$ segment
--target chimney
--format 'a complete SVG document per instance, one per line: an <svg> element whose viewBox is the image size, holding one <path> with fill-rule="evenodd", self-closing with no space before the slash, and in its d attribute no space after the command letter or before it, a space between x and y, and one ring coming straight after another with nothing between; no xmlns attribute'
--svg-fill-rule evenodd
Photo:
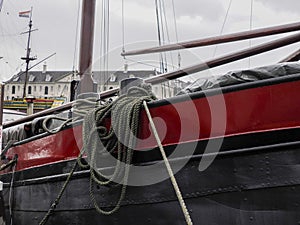
<svg viewBox="0 0 300 225"><path fill-rule="evenodd" d="M124 64L124 69L123 73L127 73L128 71L128 64L126 60Z"/></svg>
<svg viewBox="0 0 300 225"><path fill-rule="evenodd" d="M47 68L46 61L43 65L43 69L42 73L45 74L47 70Z"/></svg>

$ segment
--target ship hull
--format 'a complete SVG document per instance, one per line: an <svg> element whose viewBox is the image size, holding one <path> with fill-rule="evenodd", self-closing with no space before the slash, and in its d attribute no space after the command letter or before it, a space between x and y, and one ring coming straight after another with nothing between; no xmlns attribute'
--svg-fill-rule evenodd
<svg viewBox="0 0 300 225"><path fill-rule="evenodd" d="M197 142L196 152L187 162L185 157L174 158L169 160L173 168L180 167L185 160L184 165L175 176L194 224L244 224L297 224L300 219L300 180L299 176L300 150L300 143L296 142L294 137L300 134L300 128L280 131L266 132L259 134L249 134L225 139L218 155L207 169L199 172L199 164L206 157L201 153L207 142ZM96 211L90 195L90 171L78 169L73 176L58 204L54 211L50 216L47 224L124 224L184 224L185 220L170 180L166 179L161 182L143 186L128 186L126 196L117 212L109 216L100 214ZM75 160L69 160L50 165L46 165L17 172L14 175L12 199L13 224L38 224L43 218L58 195L66 180ZM103 187L93 184L94 193L97 203L101 208L108 210L116 204L120 191L120 187ZM8 205L12 174L7 174L2 176L4 183L3 195L6 209L6 219L8 223L10 218ZM167 173L164 164L156 160L157 165L151 173L156 174ZM135 156L136 164L147 165L142 154ZM180 146L186 149L191 147L194 143L187 143ZM265 140L259 146L255 140ZM139 177L138 172L134 172L131 177ZM144 174L144 179L150 179L150 174ZM147 159L152 155L155 159L157 155L148 153ZM173 147L168 147L165 151L171 151Z"/></svg>
<svg viewBox="0 0 300 225"><path fill-rule="evenodd" d="M154 102L149 104L152 117L159 117L155 124L189 211L194 224L220 224L224 225L267 224L297 224L300 220L300 118L300 107L299 102L300 78L299 74L289 76L254 82L205 91ZM133 157L133 165L140 169L130 170L129 181L126 194L118 211L111 215L102 215L96 211L90 187L94 190L95 201L103 210L109 210L116 205L120 194L120 186L101 187L94 184L90 185L90 170L78 168L73 175L56 207L49 217L47 224L53 225L72 224L88 225L99 224L176 224L184 224L184 217L153 135L149 129L149 122L144 111L140 114L138 140ZM43 219L58 196L67 179L82 146L82 123L78 122L72 127L67 127L55 134L44 133L16 143L5 155L9 159L19 156L14 172L7 170L0 175L0 179L4 184L3 196L6 222L19 225L37 224ZM114 164L103 164L98 168L109 174L114 170Z"/></svg>

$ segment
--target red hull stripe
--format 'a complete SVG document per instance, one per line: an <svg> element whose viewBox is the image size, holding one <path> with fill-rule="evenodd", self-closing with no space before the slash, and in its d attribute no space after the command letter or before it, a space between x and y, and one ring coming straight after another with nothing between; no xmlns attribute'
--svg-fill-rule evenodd
<svg viewBox="0 0 300 225"><path fill-rule="evenodd" d="M298 99L300 95L300 81L294 81L272 85L230 92L224 94L198 98L192 100L184 101L153 107L150 110L163 144L170 145L179 143L197 141L216 137L237 135L247 133L269 131L267 130L285 129L300 126L300 105ZM77 156L82 145L81 134L81 126L77 126L71 129L66 129L55 135L50 135L12 148L9 152L10 158L18 153L18 159L17 170L21 170L26 168L73 158ZM139 138L137 149L150 149L156 146L154 138L149 129L148 120L144 112L142 114Z"/></svg>

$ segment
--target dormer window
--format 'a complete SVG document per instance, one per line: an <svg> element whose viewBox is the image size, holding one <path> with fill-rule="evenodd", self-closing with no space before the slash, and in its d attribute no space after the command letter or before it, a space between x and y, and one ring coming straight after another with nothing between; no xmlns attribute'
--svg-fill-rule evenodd
<svg viewBox="0 0 300 225"><path fill-rule="evenodd" d="M135 75L134 74L130 74L129 77L130 78L135 78Z"/></svg>
<svg viewBox="0 0 300 225"><path fill-rule="evenodd" d="M31 75L29 77L29 82L33 82L35 78L35 76Z"/></svg>
<svg viewBox="0 0 300 225"><path fill-rule="evenodd" d="M12 80L15 82L17 82L18 81L20 77L18 76L17 76Z"/></svg>
<svg viewBox="0 0 300 225"><path fill-rule="evenodd" d="M110 77L110 82L116 82L116 75L115 74L111 74Z"/></svg>
<svg viewBox="0 0 300 225"><path fill-rule="evenodd" d="M50 82L52 78L52 76L48 74L47 73L45 80L46 82Z"/></svg>

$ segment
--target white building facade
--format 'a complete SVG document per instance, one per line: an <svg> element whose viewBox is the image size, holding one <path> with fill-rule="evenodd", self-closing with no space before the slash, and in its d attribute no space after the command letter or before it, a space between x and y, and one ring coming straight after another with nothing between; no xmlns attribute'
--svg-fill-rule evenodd
<svg viewBox="0 0 300 225"><path fill-rule="evenodd" d="M27 78L26 97L44 98L48 99L59 98L64 98L65 102L69 102L71 97L72 87L71 82L80 80L79 76L75 73L68 71L47 71L44 67L44 71L29 71ZM99 71L93 71L93 78L97 86L97 90L98 92L119 87L119 82L123 79L137 77L144 79L156 75L154 71L130 71L126 72L120 71L107 71L103 72ZM23 96L26 73L24 72L20 72L9 80L5 82L5 89L4 96L5 100L10 100L22 98ZM185 86L185 83L181 81L169 81L161 84L155 85L152 89L155 95L159 98L173 97L179 90Z"/></svg>

